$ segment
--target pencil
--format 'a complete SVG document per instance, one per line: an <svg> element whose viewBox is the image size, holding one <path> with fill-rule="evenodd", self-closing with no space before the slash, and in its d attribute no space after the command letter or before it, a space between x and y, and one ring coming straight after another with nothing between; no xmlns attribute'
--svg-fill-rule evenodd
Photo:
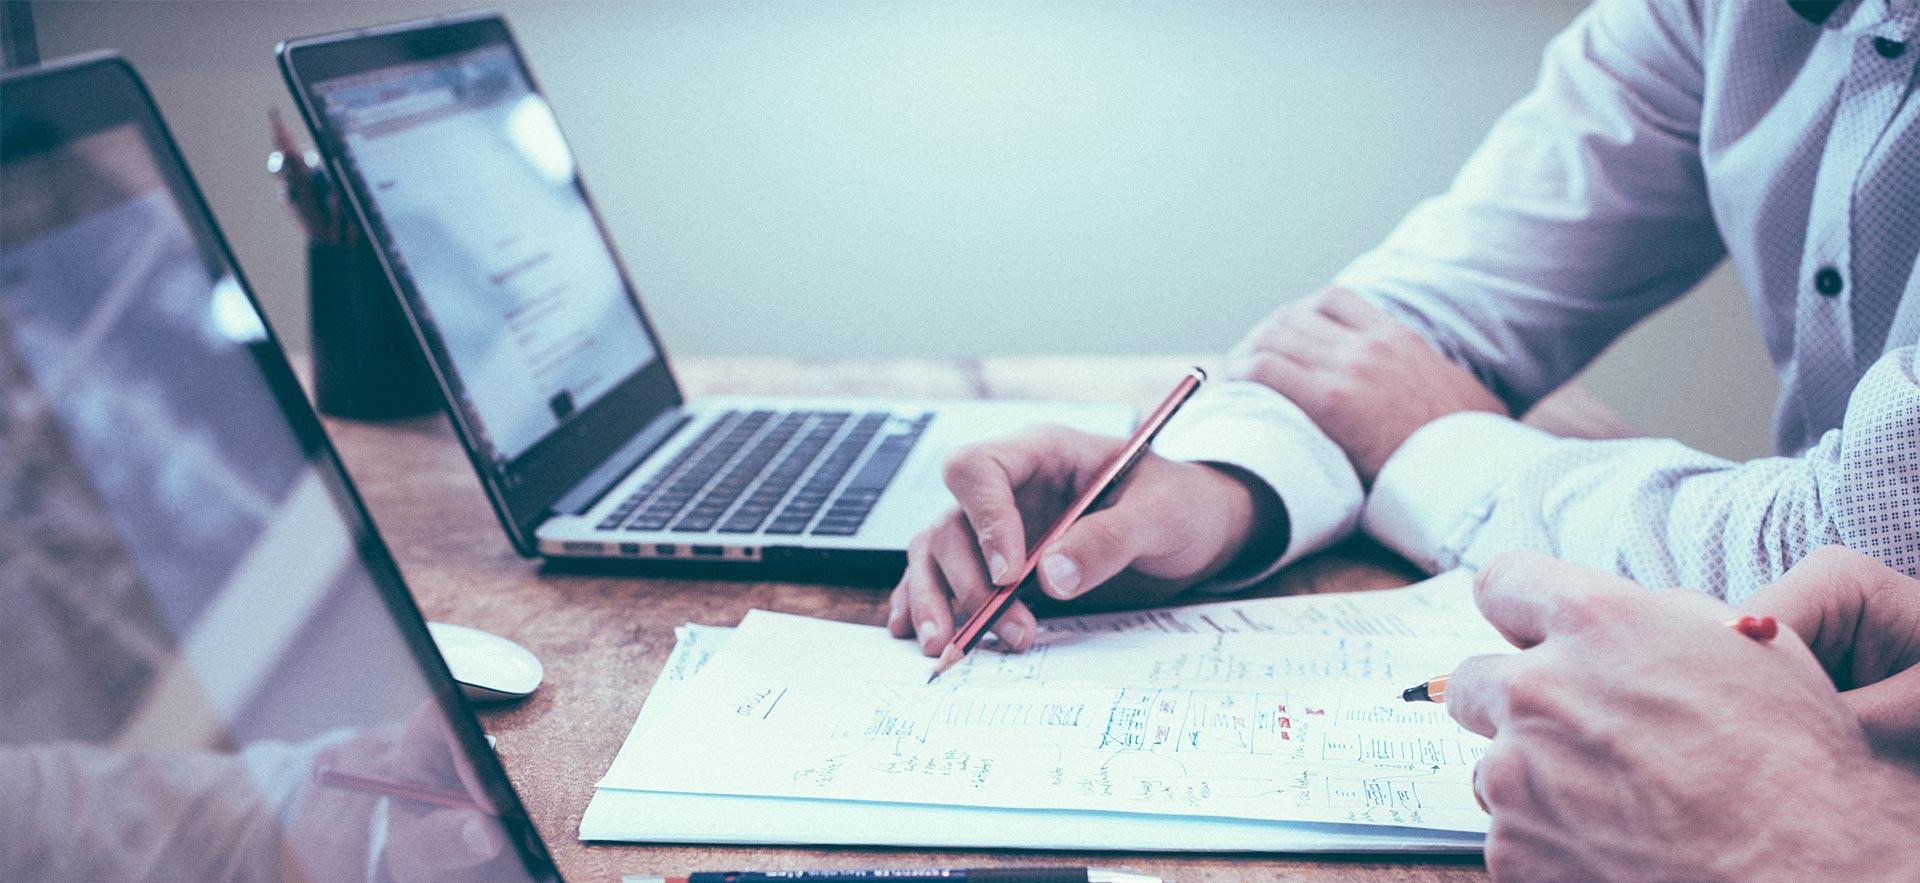
<svg viewBox="0 0 1920 883"><path fill-rule="evenodd" d="M1727 621L1725 625L1744 636L1762 643L1770 641L1778 634L1778 622L1773 616L1743 616ZM1449 674L1442 674L1405 690L1400 694L1403 701L1414 702L1421 701L1444 703Z"/></svg>
<svg viewBox="0 0 1920 883"><path fill-rule="evenodd" d="M391 797L401 798L449 809L465 809L489 815L494 814L477 804L464 793L422 786L412 786L338 770L322 765L315 770L315 779L322 785Z"/></svg>
<svg viewBox="0 0 1920 883"><path fill-rule="evenodd" d="M955 634L941 654L928 680L930 684L971 652L998 618L1009 608L1020 590L1034 578L1041 553L1062 537L1071 526L1120 486L1149 448L1157 435L1206 380L1206 371L1196 366L1188 372L1162 402L1142 421L1133 434L1105 465L1099 475L1061 515L1041 539L1032 545L1016 577L1001 586L975 611Z"/></svg>

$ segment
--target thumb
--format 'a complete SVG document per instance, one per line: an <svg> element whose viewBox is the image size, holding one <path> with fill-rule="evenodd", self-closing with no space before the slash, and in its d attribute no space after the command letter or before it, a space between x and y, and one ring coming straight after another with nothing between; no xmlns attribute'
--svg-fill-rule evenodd
<svg viewBox="0 0 1920 883"><path fill-rule="evenodd" d="M1113 578L1140 557L1152 532L1133 507L1120 506L1083 516L1057 541L1042 552L1038 570L1042 589L1049 597L1064 600L1077 597Z"/></svg>
<svg viewBox="0 0 1920 883"><path fill-rule="evenodd" d="M1878 752L1899 755L1915 760L1920 753L1920 667L1913 667L1864 687L1842 693L1841 698L1855 713L1870 742Z"/></svg>

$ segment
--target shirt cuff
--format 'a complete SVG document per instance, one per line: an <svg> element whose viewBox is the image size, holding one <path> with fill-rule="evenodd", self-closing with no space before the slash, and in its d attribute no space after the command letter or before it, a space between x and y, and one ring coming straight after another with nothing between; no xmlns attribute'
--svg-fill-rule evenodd
<svg viewBox="0 0 1920 883"><path fill-rule="evenodd" d="M1435 573L1459 566L1461 552L1474 530L1491 515L1495 491L1524 464L1540 456L1556 437L1503 416L1479 411L1447 415L1418 429L1387 460L1374 482L1361 515L1362 530L1428 572Z"/></svg>
<svg viewBox="0 0 1920 883"><path fill-rule="evenodd" d="M1272 561L1251 562L1196 589L1203 592L1231 592L1255 584L1288 564L1347 535L1357 522L1363 497L1359 480L1343 451L1321 432L1297 406L1265 385L1246 381L1219 381L1203 387L1162 432L1153 449L1171 460L1235 466L1260 480L1275 492L1286 512L1289 534L1285 550Z"/></svg>

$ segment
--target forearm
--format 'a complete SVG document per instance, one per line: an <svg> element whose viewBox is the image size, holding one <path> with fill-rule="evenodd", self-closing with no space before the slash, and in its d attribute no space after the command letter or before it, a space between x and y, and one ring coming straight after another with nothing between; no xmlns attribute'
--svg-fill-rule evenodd
<svg viewBox="0 0 1920 883"><path fill-rule="evenodd" d="M1920 414L1920 387L1913 378L1911 348L1885 356L1862 380L1843 426L1803 455L1736 463L1687 449L1674 441L1642 439L1603 442L1559 439L1492 415L1456 415L1431 423L1410 437L1383 469L1363 512L1363 528L1420 565L1434 570L1474 564L1509 548L1532 549L1619 573L1652 588L1689 587L1738 601L1822 545L1845 544L1910 575L1920 569L1920 518L1920 438L1912 430Z"/></svg>
<svg viewBox="0 0 1920 883"><path fill-rule="evenodd" d="M1500 118L1445 193L1419 204L1381 244L1346 267L1333 282L1368 298L1469 370L1516 414L1572 376L1632 323L1685 293L1725 255L1707 198L1697 139L1701 112L1700 25L1684 4L1624 0L1595 3L1548 47L1536 87Z"/></svg>

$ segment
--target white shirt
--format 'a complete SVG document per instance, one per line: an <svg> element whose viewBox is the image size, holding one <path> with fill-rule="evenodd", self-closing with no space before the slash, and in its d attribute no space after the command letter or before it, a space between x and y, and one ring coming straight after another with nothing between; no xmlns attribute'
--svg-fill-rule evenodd
<svg viewBox="0 0 1920 883"><path fill-rule="evenodd" d="M1290 402L1252 383L1219 384L1169 428L1161 452L1180 459L1233 463L1268 481L1284 501L1292 531L1282 565L1339 537L1355 524L1426 569L1473 565L1506 548L1533 548L1621 573L1652 587L1689 586L1738 600L1822 544L1845 543L1909 574L1920 575L1920 389L1913 356L1920 329L1920 103L1913 96L1920 67L1920 4L1890 0L1790 4L1783 0L1599 0L1548 46L1537 87L1503 116L1445 194L1419 205L1379 247L1355 261L1334 282L1372 298L1471 371L1518 413L1575 374L1630 325L1686 292L1723 259L1731 259L1745 284L1784 389L1775 415L1775 457L1740 465L1661 440L1559 441L1501 416L1454 414L1416 432L1386 464L1367 499L1332 445Z"/></svg>

